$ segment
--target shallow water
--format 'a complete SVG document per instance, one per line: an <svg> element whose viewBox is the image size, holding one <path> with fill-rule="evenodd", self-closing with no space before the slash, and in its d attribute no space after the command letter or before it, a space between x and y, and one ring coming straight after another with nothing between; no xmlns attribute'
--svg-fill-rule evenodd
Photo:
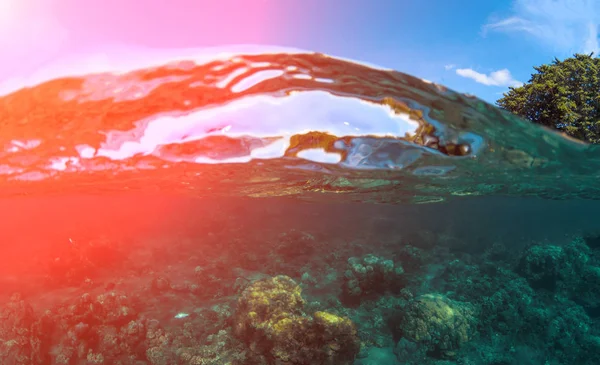
<svg viewBox="0 0 600 365"><path fill-rule="evenodd" d="M68 69L48 74L24 88L7 89L0 99L0 232L1 364L597 364L600 347L600 205L597 183L600 152L597 147L576 142L505 113L477 99L401 73L316 54L276 50L268 52L220 53L137 59L137 64L82 73Z"/></svg>

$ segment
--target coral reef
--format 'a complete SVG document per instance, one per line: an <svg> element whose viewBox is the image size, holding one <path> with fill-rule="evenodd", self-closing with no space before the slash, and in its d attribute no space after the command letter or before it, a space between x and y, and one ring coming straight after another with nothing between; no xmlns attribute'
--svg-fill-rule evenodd
<svg viewBox="0 0 600 365"><path fill-rule="evenodd" d="M404 271L401 264L397 262L370 254L368 254L360 259L352 256L348 261L347 269L344 274L344 283L342 287L342 294L345 301L351 303L356 303L363 299L372 298L384 294L389 291L394 292L399 291L403 284L403 277Z"/></svg>
<svg viewBox="0 0 600 365"><path fill-rule="evenodd" d="M49 358L48 349L49 351L48 331L52 326L50 316L46 314L38 318L35 314L30 304L25 301L16 293L0 312L0 363L4 364L25 365L43 364L48 363Z"/></svg>
<svg viewBox="0 0 600 365"><path fill-rule="evenodd" d="M306 232L300 229L257 231L255 236L221 227L202 239L212 243L205 247L192 240L176 240L170 245L159 244L133 259L126 257L124 249L111 249L109 240L66 248L60 264L40 265L40 290L6 296L0 308L0 363L11 365L293 365L447 365L451 364L504 365L572 364L595 365L600 362L600 246L596 241L576 238L564 243L541 242L508 244L493 240L483 248L464 250L470 245L448 235L423 234L410 239L370 239L353 230L351 239L328 238L321 232ZM99 257L87 257L94 251ZM116 260L107 266L102 262Z"/></svg>
<svg viewBox="0 0 600 365"><path fill-rule="evenodd" d="M238 307L234 322L234 333L248 345L256 362L277 365L289 364L342 365L351 365L358 353L360 346L355 326L349 319L321 311L316 312L311 316L304 312L305 302L301 295L301 287L290 278L285 276L277 276L273 278L257 281L243 291L238 302Z"/></svg>
<svg viewBox="0 0 600 365"><path fill-rule="evenodd" d="M400 330L403 337L426 347L429 352L436 356L447 358L452 358L456 356L456 351L464 344L473 338L476 332L477 321L475 307L469 303L462 303L451 300L439 294L424 294L410 301L404 308L400 325Z"/></svg>

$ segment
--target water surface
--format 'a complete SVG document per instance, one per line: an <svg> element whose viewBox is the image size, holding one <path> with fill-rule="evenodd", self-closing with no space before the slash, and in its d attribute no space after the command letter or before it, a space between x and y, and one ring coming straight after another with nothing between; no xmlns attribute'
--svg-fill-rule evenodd
<svg viewBox="0 0 600 365"><path fill-rule="evenodd" d="M600 150L524 121L477 99L409 75L315 53L274 49L246 50L142 57L96 70L63 68L5 88L0 101L0 193L1 287L0 363L10 364L598 364L600 292L598 173Z"/></svg>

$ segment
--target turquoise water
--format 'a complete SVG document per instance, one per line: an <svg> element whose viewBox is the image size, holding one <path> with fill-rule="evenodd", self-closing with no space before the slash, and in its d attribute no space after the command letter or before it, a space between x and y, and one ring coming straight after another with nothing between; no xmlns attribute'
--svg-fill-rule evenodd
<svg viewBox="0 0 600 365"><path fill-rule="evenodd" d="M313 53L277 51L149 57L91 72L67 68L5 91L0 100L0 304L0 364L106 364L159 365L180 364L284 365L462 364L600 364L600 205L597 184L600 150L523 121L477 99L405 74Z"/></svg>

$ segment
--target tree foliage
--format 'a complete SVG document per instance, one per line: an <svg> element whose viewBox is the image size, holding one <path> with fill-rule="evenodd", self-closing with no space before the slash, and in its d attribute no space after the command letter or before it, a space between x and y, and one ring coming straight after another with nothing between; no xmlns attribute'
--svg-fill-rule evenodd
<svg viewBox="0 0 600 365"><path fill-rule="evenodd" d="M600 143L600 59L592 55L577 54L572 57L561 61L556 59L550 64L534 67L535 72L527 83L519 87L512 87L497 102L498 106L533 122L560 130L575 138L592 143Z"/></svg>

